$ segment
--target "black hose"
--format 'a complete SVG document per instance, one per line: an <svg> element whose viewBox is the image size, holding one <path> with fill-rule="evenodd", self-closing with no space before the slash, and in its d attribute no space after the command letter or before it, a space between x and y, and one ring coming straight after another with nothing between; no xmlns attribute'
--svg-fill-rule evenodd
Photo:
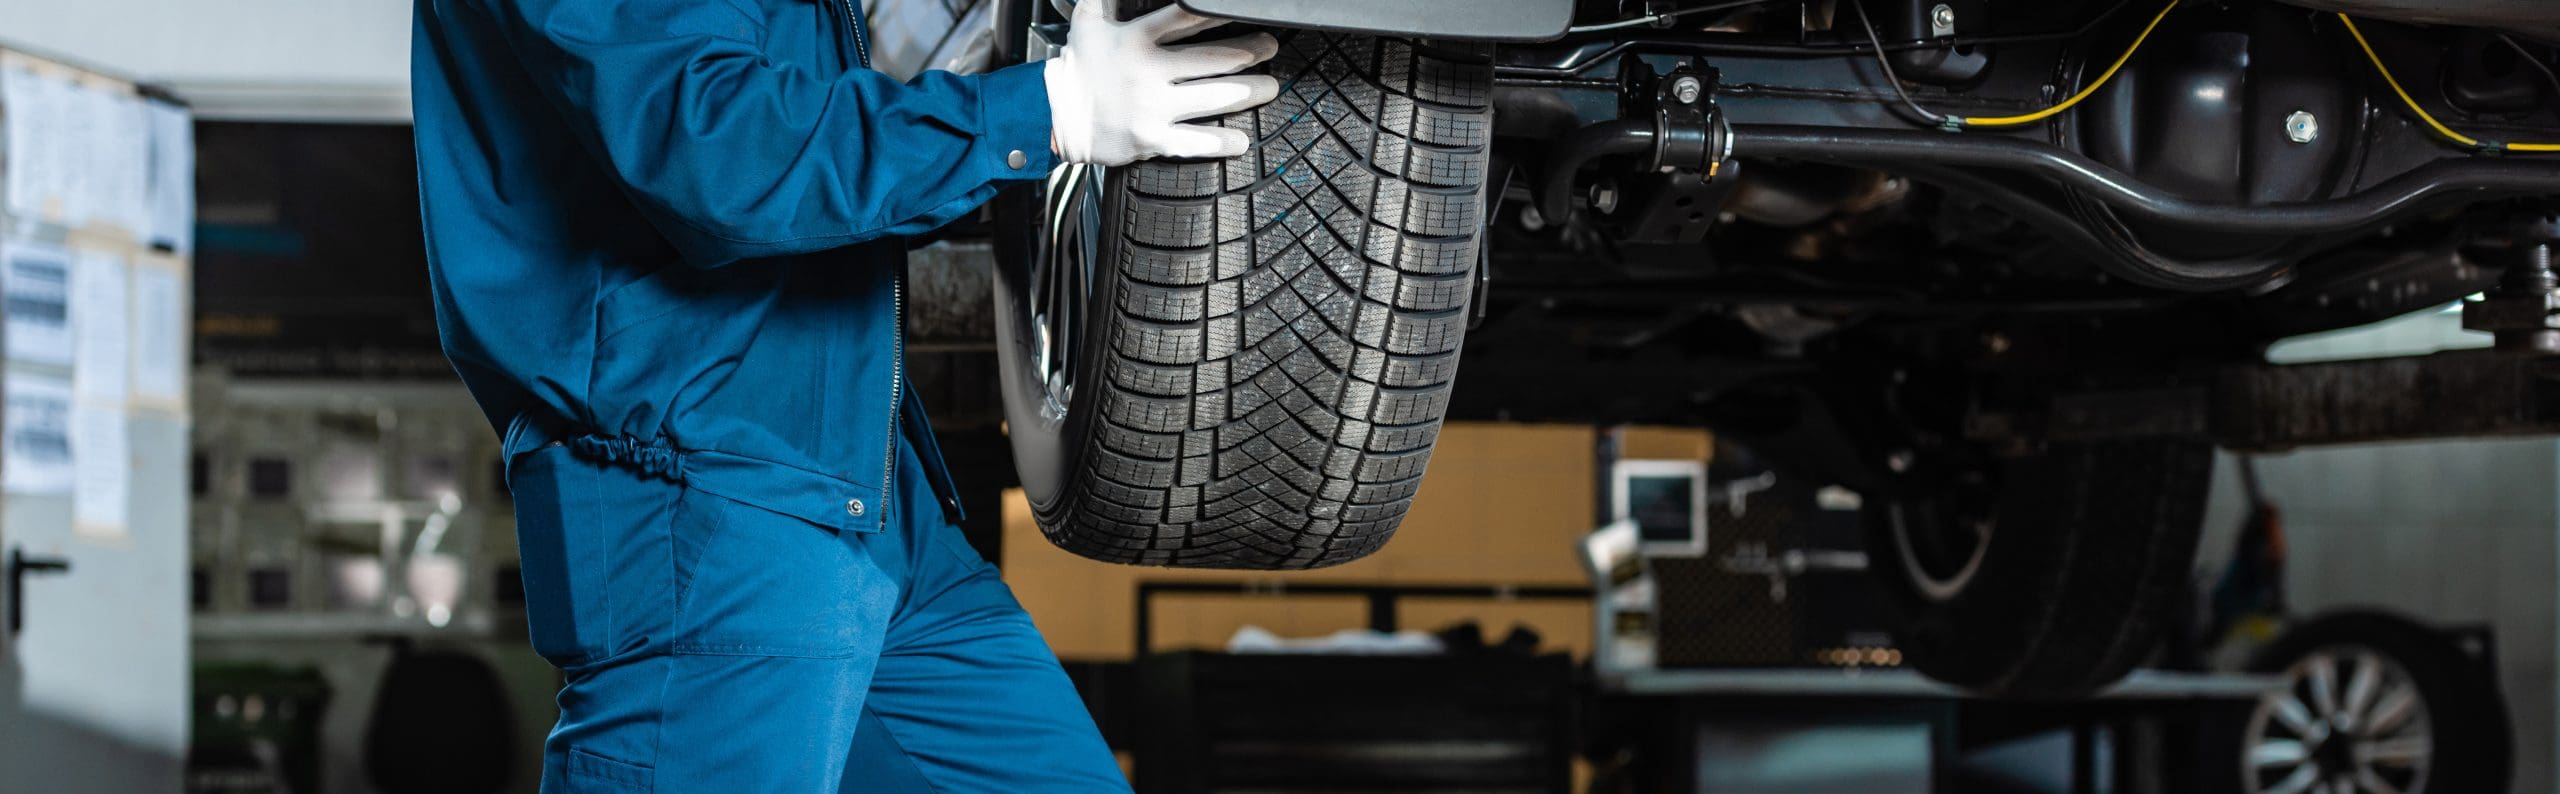
<svg viewBox="0 0 2560 794"><path fill-rule="evenodd" d="M1895 170L1898 166L1923 164L2023 171L2075 189L2131 217L2177 227L2228 233L2282 236L2347 232L2427 207L2433 199L2460 192L2471 200L2510 196L2560 195L2560 160L2514 158L2441 160L2422 165L2351 195L2315 201L2252 205L2194 201L2170 195L2076 152L2026 139L1971 134L1790 125L1737 124L1732 127L1734 155L1738 158L1787 158Z"/></svg>

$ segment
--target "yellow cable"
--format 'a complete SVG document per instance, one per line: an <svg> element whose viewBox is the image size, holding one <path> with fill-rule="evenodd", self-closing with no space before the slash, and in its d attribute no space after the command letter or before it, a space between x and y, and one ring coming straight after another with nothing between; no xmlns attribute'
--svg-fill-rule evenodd
<svg viewBox="0 0 2560 794"><path fill-rule="evenodd" d="M2348 15L2339 12L2338 16L2348 31L2360 46L2382 78L2413 114L2444 138L2476 149L2538 152L2560 152L2560 143L2487 143L2455 131L2432 116L2402 87Z"/></svg>
<svg viewBox="0 0 2560 794"><path fill-rule="evenodd" d="M2039 111L2020 115L1999 117L1958 117L1957 121L1967 127L1989 127L2012 126L2035 122L2065 111L2093 94L2114 76L2122 66L2126 64L2156 27L2178 4L2177 0L2171 0L2138 35L2119 58L2094 81L2086 85L2081 91L2059 103Z"/></svg>

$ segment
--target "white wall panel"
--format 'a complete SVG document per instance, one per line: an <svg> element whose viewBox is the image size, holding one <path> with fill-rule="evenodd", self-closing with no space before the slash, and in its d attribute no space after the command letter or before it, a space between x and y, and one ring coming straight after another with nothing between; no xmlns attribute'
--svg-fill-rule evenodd
<svg viewBox="0 0 2560 794"><path fill-rule="evenodd" d="M395 120L406 117L411 3L389 0L0 0L0 41L75 60L107 72L172 86L209 116L279 116L310 119Z"/></svg>

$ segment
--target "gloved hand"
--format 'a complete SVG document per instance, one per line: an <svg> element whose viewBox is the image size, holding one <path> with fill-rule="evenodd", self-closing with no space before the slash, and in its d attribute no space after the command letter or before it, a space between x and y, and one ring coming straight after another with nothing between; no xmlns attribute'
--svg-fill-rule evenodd
<svg viewBox="0 0 2560 794"><path fill-rule="evenodd" d="M1116 19L1109 0L1082 0L1074 9L1068 42L1059 55L1047 62L1044 77L1051 105L1056 152L1063 161L1116 166L1151 157L1215 158L1244 155L1252 143L1247 132L1185 122L1259 106L1277 97L1279 82L1271 76L1234 74L1269 59L1278 51L1278 41L1266 33L1184 45L1165 45L1226 23L1170 6L1126 22Z"/></svg>

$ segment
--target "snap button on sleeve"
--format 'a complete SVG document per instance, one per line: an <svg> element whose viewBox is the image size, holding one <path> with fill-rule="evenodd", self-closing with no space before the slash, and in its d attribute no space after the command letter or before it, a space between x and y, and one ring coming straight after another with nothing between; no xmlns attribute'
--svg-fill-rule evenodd
<svg viewBox="0 0 2560 794"><path fill-rule="evenodd" d="M847 502L845 506L846 512L853 517L860 517L864 515L866 511L866 506L860 499L852 499Z"/></svg>
<svg viewBox="0 0 2560 794"><path fill-rule="evenodd" d="M1021 150L1017 149L1011 151L1007 156L1006 161L1008 166L1013 169L1020 169L1024 168L1027 162L1027 155Z"/></svg>

